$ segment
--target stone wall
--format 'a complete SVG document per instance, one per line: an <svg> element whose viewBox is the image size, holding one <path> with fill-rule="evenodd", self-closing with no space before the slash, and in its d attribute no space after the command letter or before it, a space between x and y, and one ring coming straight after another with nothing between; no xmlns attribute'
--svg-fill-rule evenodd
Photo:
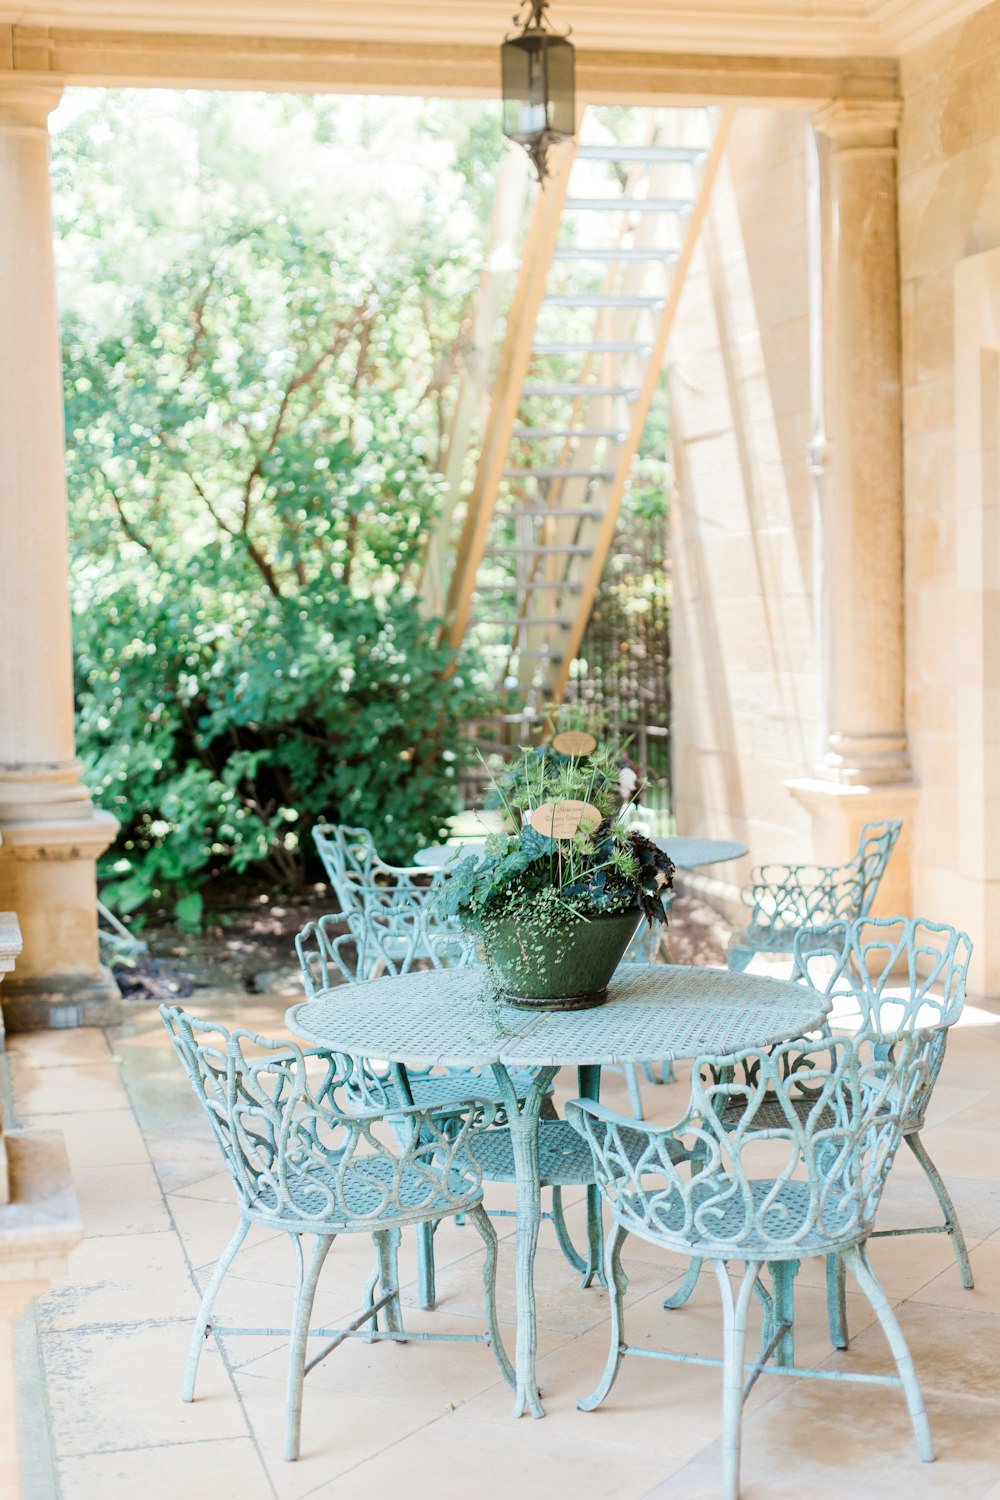
<svg viewBox="0 0 1000 1500"><path fill-rule="evenodd" d="M995 466L1000 399L983 361L996 355L997 329L990 326L990 303L1000 301L1000 255L988 256L1000 243L1000 6L995 4L902 60L904 107L899 160L905 475L908 723L915 773L922 786L921 812L913 838L913 906L925 914L969 927L977 949L972 985L978 992L1000 992L1000 598L1000 555Z"/></svg>
<svg viewBox="0 0 1000 1500"><path fill-rule="evenodd" d="M810 818L784 786L816 761L819 748L818 677L812 603L812 486L805 462L810 425L806 165L807 116L801 113L761 109L738 112L705 228L684 289L667 359L677 497L673 509L673 632L674 778L679 832L736 838L748 845L753 860L807 860L811 853ZM738 884L748 872L748 861L713 871Z"/></svg>

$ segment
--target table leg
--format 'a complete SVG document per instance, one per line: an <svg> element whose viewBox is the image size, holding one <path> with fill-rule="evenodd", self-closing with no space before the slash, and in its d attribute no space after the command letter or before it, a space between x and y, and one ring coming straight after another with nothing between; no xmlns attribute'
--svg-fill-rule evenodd
<svg viewBox="0 0 1000 1500"><path fill-rule="evenodd" d="M491 1065L508 1114L514 1162L516 1190L516 1275L517 1322L515 1363L517 1380L513 1413L517 1418L527 1411L536 1418L545 1415L539 1397L535 1368L537 1333L534 1282L534 1266L541 1214L539 1144L539 1116L546 1089L558 1070L555 1066L540 1069L520 1108L515 1089L505 1066L498 1063Z"/></svg>
<svg viewBox="0 0 1000 1500"><path fill-rule="evenodd" d="M602 1287L607 1285L602 1249L603 1227L600 1193L595 1185L586 1188L587 1260L582 1286L589 1289L596 1275ZM601 1065L583 1065L578 1068L578 1087L580 1097L595 1102L599 1102L601 1075Z"/></svg>
<svg viewBox="0 0 1000 1500"><path fill-rule="evenodd" d="M436 1226L433 1222L424 1222L415 1226L417 1257L417 1285L419 1306L425 1310L433 1310L436 1304L436 1272L434 1254L434 1233ZM397 1095L402 1103L413 1106L414 1100L405 1065L393 1062L390 1066L390 1072Z"/></svg>

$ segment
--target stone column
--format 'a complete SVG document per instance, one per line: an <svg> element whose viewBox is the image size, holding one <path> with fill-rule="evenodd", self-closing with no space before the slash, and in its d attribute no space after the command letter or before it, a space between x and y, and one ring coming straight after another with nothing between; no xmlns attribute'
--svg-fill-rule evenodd
<svg viewBox="0 0 1000 1500"><path fill-rule="evenodd" d="M48 115L60 97L59 85L11 76L0 78L0 467L0 909L17 910L25 944L17 975L4 986L3 1005L7 1027L101 1023L113 1019L118 994L110 975L100 968L97 943L95 860L115 836L115 819L94 809L75 761L61 369L48 170Z"/></svg>
<svg viewBox="0 0 1000 1500"><path fill-rule="evenodd" d="M814 299L814 337L823 342L812 380L822 383L809 465L816 479L822 535L821 584L818 590L825 693L825 740L814 776L789 785L815 818L815 858L824 862L848 857L864 822L890 816L904 817L904 836L891 861L878 908L905 912L909 903L908 827L917 808L905 724L902 438L896 140L900 101L834 100L812 117L819 148L819 233L821 295Z"/></svg>

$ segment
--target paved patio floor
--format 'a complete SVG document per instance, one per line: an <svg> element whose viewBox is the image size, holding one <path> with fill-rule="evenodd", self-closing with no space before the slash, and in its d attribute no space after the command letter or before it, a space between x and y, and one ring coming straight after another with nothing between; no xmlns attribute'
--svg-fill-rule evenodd
<svg viewBox="0 0 1000 1500"><path fill-rule="evenodd" d="M574 1400L595 1385L608 1351L607 1295L600 1288L582 1291L544 1224L538 1266L543 1421L510 1419L511 1398L483 1345L345 1345L307 1377L301 1461L281 1461L284 1349L281 1337L232 1338L206 1347L195 1403L180 1403L180 1378L196 1297L235 1223L232 1195L202 1117L153 1006L132 1005L120 1031L51 1032L10 1039L10 1056L17 1123L65 1131L87 1233L66 1280L42 1300L21 1335L26 1500L345 1500L393 1495L412 1500L508 1500L512 1496L564 1500L711 1500L719 1491L720 1384L717 1369L628 1359L612 1396L597 1414L578 1413ZM939 1456L932 1466L918 1462L900 1393L882 1388L762 1378L745 1417L745 1500L887 1500L1000 1500L1000 1006L972 1007L952 1038L926 1139L954 1192L972 1250L977 1290L963 1291L944 1235L876 1241L872 1259L900 1318L921 1378ZM629 1242L628 1339L710 1355L720 1350L720 1316L714 1276L704 1276L686 1309L665 1314L661 1299L682 1273L682 1262ZM288 1322L294 1263L287 1240L255 1230L237 1259L220 1299L219 1320L277 1327ZM850 1296L851 1352L831 1353L826 1332L822 1265L809 1262L800 1273L796 1301L798 1358L838 1368L888 1370L887 1350L862 1298ZM473 1230L448 1224L438 1236L439 1304L434 1314L410 1311L412 1327L480 1330L479 1257ZM370 1259L366 1245L338 1241L323 1276L316 1315L332 1323L355 1311ZM191 1009L279 1035L286 999L202 991ZM914 1161L902 1153L883 1206L884 1223L932 1222L937 1208ZM512 1220L498 1219L502 1248L500 1302L508 1342L513 1345ZM650 1119L677 1118L686 1093L682 1083L644 1090ZM606 1077L604 1101L626 1107L622 1078ZM509 1207L510 1193L492 1189L487 1204ZM413 1278L412 1245L404 1246L403 1276ZM571 1097L573 1079L564 1075L559 1096ZM570 1217L579 1237L580 1203Z"/></svg>

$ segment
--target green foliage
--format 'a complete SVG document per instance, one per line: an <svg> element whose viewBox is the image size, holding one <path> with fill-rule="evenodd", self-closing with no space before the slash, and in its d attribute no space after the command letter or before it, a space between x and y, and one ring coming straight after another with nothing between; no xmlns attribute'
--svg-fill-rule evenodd
<svg viewBox="0 0 1000 1500"><path fill-rule="evenodd" d="M614 745L604 744L587 757L568 757L553 750L550 745L524 747L496 781L487 797L486 807L503 808L513 824L520 820L512 813L522 814L525 810L549 801L574 800L591 803L607 818L616 814L619 807L619 766L620 752Z"/></svg>
<svg viewBox="0 0 1000 1500"><path fill-rule="evenodd" d="M469 304L479 270L482 224L465 200L471 182L482 200L495 162L480 108L402 101L124 93L70 96L53 143L60 248L80 753L94 794L123 824L106 896L125 911L158 894L179 898L178 917L193 925L200 919L200 888L213 873L257 869L285 882L307 876L308 828L320 816L369 827L388 858L405 862L455 808L461 723L481 712L466 663L445 679L452 662L414 602L424 541L437 504L451 387L464 355Z"/></svg>
<svg viewBox="0 0 1000 1500"><path fill-rule="evenodd" d="M673 866L667 855L645 836L627 828L618 815L617 768L620 750L607 743L587 755L567 758L546 747L525 751L501 782L494 782L494 791L512 826L526 813L518 833L498 832L488 836L482 860L472 856L459 862L434 899L443 915L458 918L469 928L483 928L512 917L528 918L536 926L553 931L580 919L640 908L651 925L668 920L664 900L672 888ZM529 816L542 804L562 801L587 802L602 814L598 827L581 825L571 838L555 839L535 828Z"/></svg>
<svg viewBox="0 0 1000 1500"><path fill-rule="evenodd" d="M667 855L642 835L606 818L596 830L561 841L545 836L526 823L517 835L493 834L481 862L474 855L459 862L435 898L443 915L459 917L469 928L480 928L515 916L557 928L580 919L640 908L650 924L668 921L664 898L672 888L673 867Z"/></svg>

